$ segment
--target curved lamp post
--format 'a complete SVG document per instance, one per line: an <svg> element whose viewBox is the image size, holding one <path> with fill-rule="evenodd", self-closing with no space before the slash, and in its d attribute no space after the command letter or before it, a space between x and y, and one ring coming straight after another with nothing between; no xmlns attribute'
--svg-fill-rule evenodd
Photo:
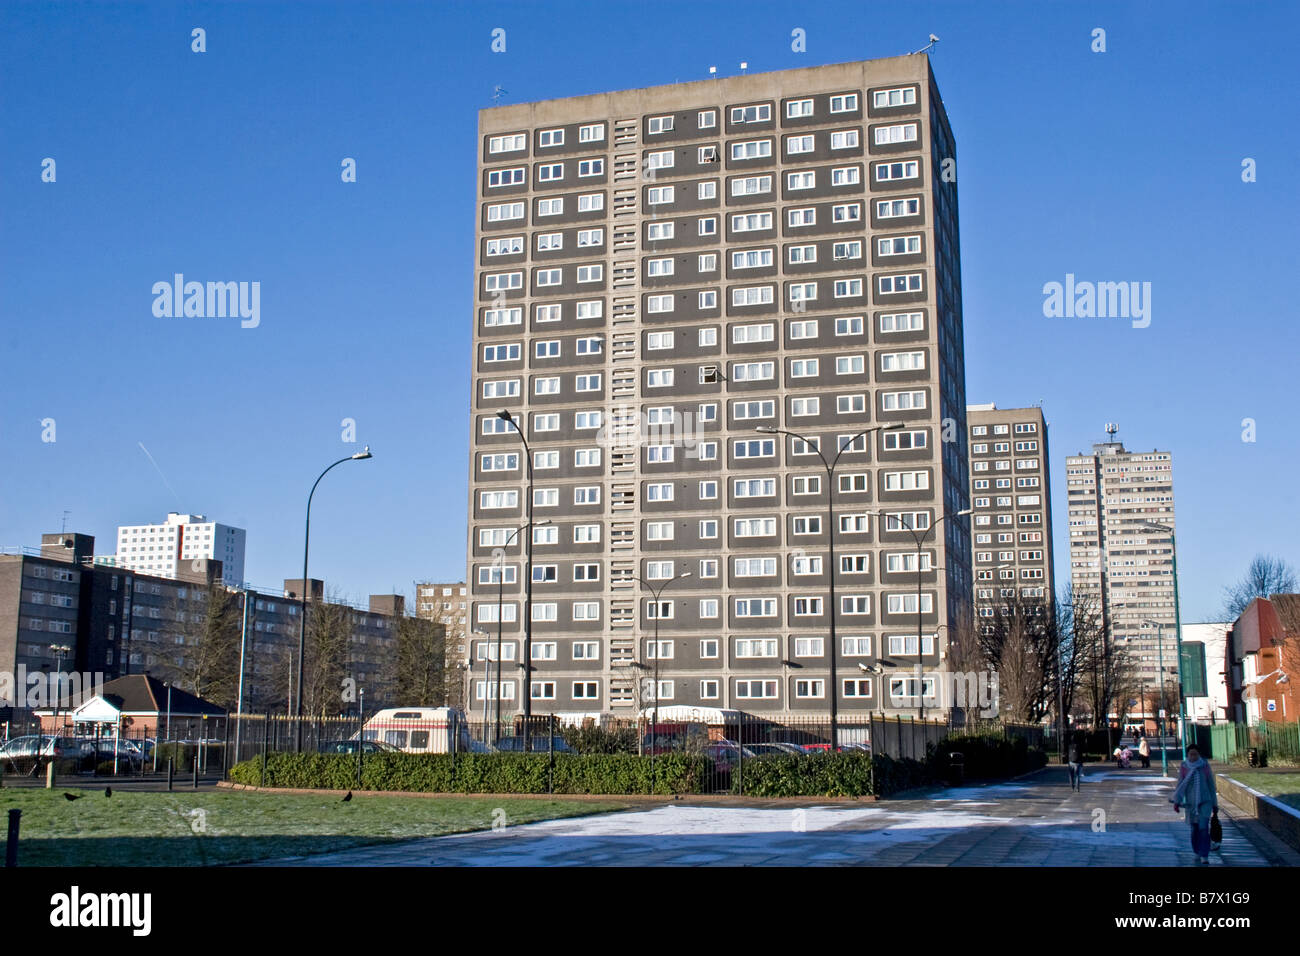
<svg viewBox="0 0 1300 956"><path fill-rule="evenodd" d="M922 566L922 548L930 532L947 519L967 516L973 513L973 509L968 508L951 514L941 514L925 529L919 530L900 523L897 528L883 530L906 530L912 537L916 548L917 576L917 641L918 720L924 720L924 674L922 597L923 591L923 576L926 571ZM879 509L866 512L881 518L886 517ZM934 567L930 570L940 570Z"/></svg>
<svg viewBox="0 0 1300 956"><path fill-rule="evenodd" d="M1185 763L1187 756L1186 725L1185 716L1184 679L1182 663L1181 626L1178 585L1175 528L1153 522L1145 521L1140 524L1146 530L1152 530L1168 534L1170 539L1175 611L1175 634L1178 671L1178 696L1179 706L1178 721L1182 758Z"/></svg>
<svg viewBox="0 0 1300 956"><path fill-rule="evenodd" d="M308 567L311 505L315 490L325 475L336 466L348 461L369 459L373 457L368 445L362 451L335 461L323 471L312 485L307 504L304 543L304 564L300 600L300 634L298 654L297 687L294 710L296 729L296 749L301 753L303 735L302 712L305 646L306 614L307 609Z"/></svg>
<svg viewBox="0 0 1300 956"><path fill-rule="evenodd" d="M643 578L638 576L638 581L650 590L654 596L655 610L655 628L654 635L655 651L654 676L655 690L651 724L650 771L650 791L653 795L655 783L654 761L657 738L656 728L657 724L659 700L659 662L660 658L659 623L661 616L660 598L663 592L672 583L692 576L692 572L686 571L667 580L657 589Z"/></svg>
<svg viewBox="0 0 1300 956"><path fill-rule="evenodd" d="M834 545L835 526L833 494L834 472L843 453L853 447L858 439L875 432L901 429L905 425L899 422L873 426L858 433L840 445L834 458L828 461L820 448L820 442L795 432L770 426L757 426L754 431L765 434L779 434L800 440L816 452L826 472L827 498L828 572L830 611L829 640L829 710L829 752L834 753L837 745L837 714L840 689L838 685L837 670L838 647L836 634L837 608L835 592L836 567Z"/></svg>
<svg viewBox="0 0 1300 956"><path fill-rule="evenodd" d="M525 684L528 692L524 694L524 744L526 753L529 719L531 715L531 623L532 565L533 489L533 460L527 440L519 423L506 408L497 412L497 417L513 427L523 445L527 468L527 479L526 526L529 532L526 542L526 578L525 582L523 663L525 670Z"/></svg>

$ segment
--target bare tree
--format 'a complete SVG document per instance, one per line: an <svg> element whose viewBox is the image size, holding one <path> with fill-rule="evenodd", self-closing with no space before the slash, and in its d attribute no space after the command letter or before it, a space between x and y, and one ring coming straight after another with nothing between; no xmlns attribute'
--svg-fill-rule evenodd
<svg viewBox="0 0 1300 956"><path fill-rule="evenodd" d="M1224 614L1226 620L1232 621L1241 615L1255 598L1267 598L1275 594L1295 593L1297 586L1297 576L1294 568L1281 558L1269 555L1257 554L1240 580L1224 589Z"/></svg>
<svg viewBox="0 0 1300 956"><path fill-rule="evenodd" d="M978 638L983 657L998 675L999 709L1004 719L1033 722L1040 720L1054 704L1054 677L1059 639L1055 616L1050 606L1039 599L1014 595L991 607L992 615L981 618Z"/></svg>
<svg viewBox="0 0 1300 956"><path fill-rule="evenodd" d="M233 708L237 695L239 648L242 602L238 594L218 586L197 591L201 596L197 602L177 598L171 609L177 642L173 657L163 665L164 679L197 696L222 706Z"/></svg>
<svg viewBox="0 0 1300 956"><path fill-rule="evenodd" d="M348 668L351 627L351 609L332 597L325 601L316 601L309 604L304 665L302 711L304 715L321 717L339 715L343 709L342 687Z"/></svg>
<svg viewBox="0 0 1300 956"><path fill-rule="evenodd" d="M458 671L453 681L448 679L446 651L446 626L440 622L410 617L394 618L394 645L384 667L384 678L392 690L395 702L401 705L440 706L448 702L449 684L454 686L460 683Z"/></svg>

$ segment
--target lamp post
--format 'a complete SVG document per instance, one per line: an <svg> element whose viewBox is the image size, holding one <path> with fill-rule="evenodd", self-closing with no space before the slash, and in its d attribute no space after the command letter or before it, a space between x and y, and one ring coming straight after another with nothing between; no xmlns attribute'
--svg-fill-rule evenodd
<svg viewBox="0 0 1300 956"><path fill-rule="evenodd" d="M311 504L316 488L327 473L338 465L351 460L365 460L373 457L367 444L363 451L340 459L329 466L318 476L310 491L307 504L304 543L304 564L300 600L300 635L298 651L297 690L294 706L294 713L296 725L296 749L301 753L303 733L302 722L303 688L305 648L306 614L307 607L306 594L308 587L308 566Z"/></svg>
<svg viewBox="0 0 1300 956"><path fill-rule="evenodd" d="M654 703L650 728L651 741L650 756L650 793L654 793L655 779L654 761L657 738L656 728L658 715L659 697L659 663L660 657L659 624L661 613L660 599L663 592L672 583L692 576L692 572L686 571L667 580L657 589L643 578L638 576L638 581L653 593L655 610L654 619L654 682L655 686Z"/></svg>
<svg viewBox="0 0 1300 956"><path fill-rule="evenodd" d="M242 708L244 695L245 661L247 633L249 620L249 590L245 588L238 589L243 595L243 606L242 613L239 673L237 695L237 708L234 751L235 757L234 762L238 762L241 751L242 729Z"/></svg>
<svg viewBox="0 0 1300 956"><path fill-rule="evenodd" d="M496 674L495 715L493 741L494 745L499 742L501 709L501 655L503 618L502 613L504 577L504 552L517 537L520 532L532 526L530 522L512 530L499 553L499 562L496 568L498 581L496 661ZM551 524L550 518L536 523L537 527ZM530 617L530 608L526 601L524 613ZM525 683L528 683L528 671L525 670ZM530 653L526 641L525 646L525 654ZM531 567L528 567L528 575L531 580ZM531 545L531 529L529 535L529 548ZM525 714L525 727L527 723L527 714ZM530 688L525 688L526 695ZM527 627L527 617L524 626ZM492 682L488 680L489 688Z"/></svg>
<svg viewBox="0 0 1300 956"><path fill-rule="evenodd" d="M834 471L843 453L853 447L859 439L875 432L902 429L902 422L872 426L851 437L838 448L834 459L828 461L820 448L820 442L791 431L770 426L757 426L755 431L765 434L779 434L803 441L806 447L811 447L817 454L826 472L828 556L828 579L830 610L829 635L830 646L829 651L829 752L834 753L837 745L837 715L839 691L837 672L838 651L836 631L837 607L835 592L836 567L834 545L835 538L834 497Z"/></svg>
<svg viewBox="0 0 1300 956"><path fill-rule="evenodd" d="M1146 529L1166 533L1170 536L1171 556L1171 572L1173 577L1175 614L1175 633L1178 674L1178 722L1182 759L1186 762L1187 754L1184 691L1184 677L1182 667L1181 638L1181 619L1180 615L1175 532L1174 528L1153 522L1141 522Z"/></svg>
<svg viewBox="0 0 1300 956"><path fill-rule="evenodd" d="M1157 629L1158 668L1160 676L1159 688L1160 702L1160 707L1162 711L1165 699L1165 673L1163 665L1163 622L1148 620L1144 622L1149 625L1154 625ZM1163 718L1160 718L1161 732L1161 764L1163 776L1168 776L1167 751L1164 743Z"/></svg>
<svg viewBox="0 0 1300 956"><path fill-rule="evenodd" d="M519 423L507 409L501 409L496 416L513 427L523 446L527 468L527 477L526 526L529 532L525 545L526 549L526 578L525 582L523 659L525 670L525 684L529 685L523 696L524 716L524 744L526 749L528 723L531 716L531 628L532 560L533 494L533 463L530 447Z"/></svg>
<svg viewBox="0 0 1300 956"><path fill-rule="evenodd" d="M916 548L917 578L917 640L918 720L924 720L924 674L922 598L923 590L923 576L926 571L922 565L922 548L930 531L949 518L968 516L973 513L973 509L968 508L951 514L941 514L925 529L919 530L899 522L897 529L884 528L887 530L904 530L911 534ZM867 513L883 518L884 514L877 509ZM1000 565L998 569L1006 566Z"/></svg>
<svg viewBox="0 0 1300 956"><path fill-rule="evenodd" d="M50 651L56 654L55 691L54 695L55 701L52 733L53 741L51 747L52 755L57 745L57 739L60 735L59 730L59 719L60 703L64 682L62 676L62 662L64 655L71 654L71 646L62 644L50 645ZM40 736L38 731L37 761L39 762Z"/></svg>
<svg viewBox="0 0 1300 956"><path fill-rule="evenodd" d="M490 665L490 656L485 650L484 657L484 682L482 734L482 742L486 744L487 740L489 688L490 684L490 674L488 669ZM473 686L473 663L476 656L473 645L473 639L471 635L471 645L469 667L470 685ZM471 634L480 634L487 640L483 641L485 648L490 638L489 632L482 628L473 628ZM467 690L467 709L472 706L472 698Z"/></svg>

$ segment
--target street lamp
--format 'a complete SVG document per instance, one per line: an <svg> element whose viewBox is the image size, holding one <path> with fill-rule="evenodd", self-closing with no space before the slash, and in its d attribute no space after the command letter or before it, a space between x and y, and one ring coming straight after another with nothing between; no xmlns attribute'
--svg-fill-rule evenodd
<svg viewBox="0 0 1300 956"><path fill-rule="evenodd" d="M246 667L245 662L247 634L249 617L249 590L241 587L236 589L243 595L243 605L241 617L241 633L239 667L237 694L237 707L234 754L236 763L240 759L242 736L242 707L244 696L244 683Z"/></svg>
<svg viewBox="0 0 1300 956"><path fill-rule="evenodd" d="M533 503L533 464L531 452L526 438L518 422L506 408L497 412L497 417L513 426L523 446L527 465L527 490L526 515L529 532L526 542L526 578L525 582L523 658L528 692L524 694L524 745L527 746L528 725L531 714L531 669L530 665L531 641L532 549Z"/></svg>
<svg viewBox="0 0 1300 956"><path fill-rule="evenodd" d="M340 459L329 466L318 476L310 491L307 504L304 543L304 565L300 599L300 636L298 652L297 691L295 702L295 713L297 750L301 752L303 735L302 714L305 642L308 578L308 566L311 504L316 488L327 473L338 465L351 460L365 460L373 457L367 444L363 451Z"/></svg>
<svg viewBox="0 0 1300 956"><path fill-rule="evenodd" d="M57 744L57 739L59 735L59 717L60 701L64 684L62 676L62 662L64 655L70 654L72 650L69 645L58 644L49 646L50 651L56 654L55 691L55 698L54 715L52 735L56 740L52 745L52 754ZM37 757L39 763L39 731L38 738Z"/></svg>
<svg viewBox="0 0 1300 956"><path fill-rule="evenodd" d="M1146 624L1155 626L1157 631L1158 667L1160 678L1160 708L1162 711L1165 699L1165 673L1163 665L1163 623L1152 620L1145 620ZM1161 736L1161 763L1163 776L1168 776L1167 754L1164 739L1164 731L1163 716L1160 720Z"/></svg>
<svg viewBox="0 0 1300 956"><path fill-rule="evenodd" d="M502 612L504 576L504 549L509 547L520 532L533 526L540 527L552 524L550 519L545 519L532 526L531 522L513 529L506 539L500 553L500 562L496 568L498 583L496 661L496 674L495 715L493 739L494 745L499 742L501 709L501 657L503 617ZM524 694L526 699L530 694L530 679L529 670L525 668ZM527 628L531 610L525 603L525 626ZM528 570L529 584L531 584L531 566ZM525 644L525 656L529 653L527 642ZM525 724L525 741L527 736L527 718ZM530 529L529 539L530 548L532 535ZM487 683L490 689L492 683L489 679ZM486 700L485 702L485 720L486 718Z"/></svg>
<svg viewBox="0 0 1300 956"><path fill-rule="evenodd" d="M917 570L917 640L918 720L924 720L924 674L922 598L923 586L923 576L927 569L923 568L922 555L922 548L930 531L949 518L967 516L973 513L973 509L967 508L951 514L941 514L925 529L919 531L899 521L897 530L907 530L915 542ZM877 509L867 513L884 518L883 513Z"/></svg>
<svg viewBox="0 0 1300 956"><path fill-rule="evenodd" d="M488 709L489 696L487 692L490 685L490 675L489 670L490 664L489 655L485 650L484 657L484 671L485 683L483 703L482 742L487 743ZM469 669L471 689L473 684L473 663L476 656L472 636L471 641ZM482 628L473 628L471 634L480 634L486 639L483 643L486 648L490 635L488 631ZM472 697L467 689L467 708L472 708Z"/></svg>
<svg viewBox="0 0 1300 956"><path fill-rule="evenodd" d="M1171 558L1174 589L1176 650L1178 670L1178 696L1179 706L1178 721L1180 741L1183 761L1187 760L1187 752L1184 691L1184 677L1182 668L1181 623L1177 572L1176 539L1174 528L1153 522L1145 521L1141 523L1145 529L1166 533L1170 536Z"/></svg>
<svg viewBox="0 0 1300 956"><path fill-rule="evenodd" d="M829 461L820 449L820 441L813 440L801 434L771 426L757 426L754 431L765 434L779 434L797 439L815 451L822 463L826 472L828 556L828 579L830 610L829 649L829 752L835 752L837 741L837 712L840 689L838 685L837 670L838 647L836 634L837 610L835 591L836 568L834 545L835 527L833 489L834 471L843 453L854 447L858 439L878 431L890 431L904 428L903 422L873 426L854 435L841 444L834 458Z"/></svg>
<svg viewBox="0 0 1300 956"><path fill-rule="evenodd" d="M638 581L650 590L654 596L655 620L654 639L654 674L653 678L655 686L654 703L650 728L651 740L650 759L650 791L653 795L655 785L654 760L657 737L657 724L659 700L659 662L660 658L659 623L661 616L660 598L664 590L672 583L692 576L692 572L686 571L667 580L657 589L638 575Z"/></svg>

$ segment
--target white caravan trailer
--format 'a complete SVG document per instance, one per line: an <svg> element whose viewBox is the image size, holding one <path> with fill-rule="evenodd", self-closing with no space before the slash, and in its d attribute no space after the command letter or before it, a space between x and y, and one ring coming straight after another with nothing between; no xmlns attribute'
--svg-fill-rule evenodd
<svg viewBox="0 0 1300 956"><path fill-rule="evenodd" d="M364 724L361 739L382 742L407 753L447 753L455 750L462 753L471 751L469 728L464 714L459 709L447 707L401 707L381 709Z"/></svg>

